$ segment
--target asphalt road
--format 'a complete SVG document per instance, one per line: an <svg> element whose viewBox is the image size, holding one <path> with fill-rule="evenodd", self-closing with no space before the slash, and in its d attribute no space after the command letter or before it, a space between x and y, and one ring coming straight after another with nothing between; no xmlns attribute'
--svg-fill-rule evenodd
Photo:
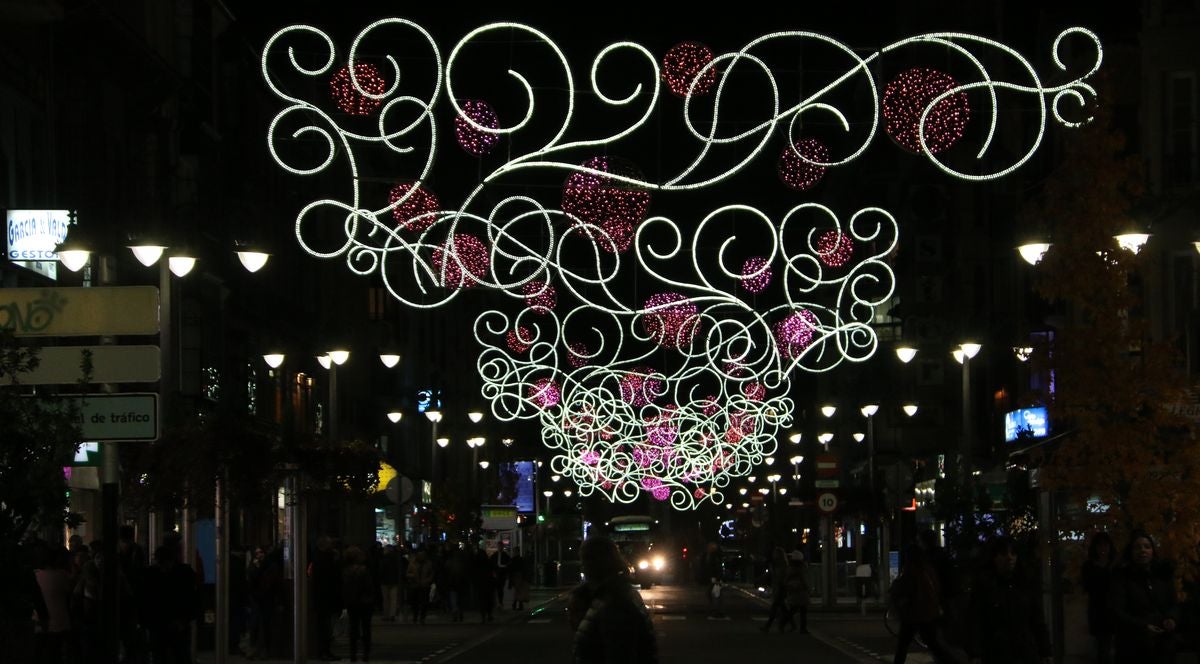
<svg viewBox="0 0 1200 664"><path fill-rule="evenodd" d="M810 610L809 633L761 633L768 612L766 600L729 587L722 598L721 617L712 616L705 589L694 586L658 586L640 591L652 613L659 642L660 659L663 664L757 661L771 662L802 661L808 664L856 664L890 662L894 643L877 612L862 616L850 610L832 611ZM564 597L550 591L539 591L531 611L497 611L494 622L482 624L477 614L468 614L465 623L450 623L435 612L424 625L375 622L372 661L388 664L565 664L571 662L573 637L567 623ZM918 664L930 663L930 658L916 645L907 662ZM349 651L344 637L337 640L335 651L347 662ZM212 653L205 653L200 662L213 662ZM231 664L247 661L240 657L230 657Z"/></svg>

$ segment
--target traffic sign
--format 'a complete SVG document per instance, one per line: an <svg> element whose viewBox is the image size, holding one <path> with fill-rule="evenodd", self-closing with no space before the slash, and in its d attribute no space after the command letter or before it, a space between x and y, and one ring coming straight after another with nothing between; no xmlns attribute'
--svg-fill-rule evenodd
<svg viewBox="0 0 1200 664"><path fill-rule="evenodd" d="M149 286L128 287L5 288L0 290L0 329L10 329L16 337L39 336L82 336L151 335L159 333L159 294L157 288Z"/></svg>
<svg viewBox="0 0 1200 664"><path fill-rule="evenodd" d="M839 473L839 464L838 457L833 454L821 454L816 457L815 462L815 466L816 472L819 477L836 477Z"/></svg>
<svg viewBox="0 0 1200 664"><path fill-rule="evenodd" d="M77 409L76 424L80 427L82 438L88 441L151 441L158 438L157 393L122 393L66 396L56 397L65 409L71 403Z"/></svg>
<svg viewBox="0 0 1200 664"><path fill-rule="evenodd" d="M30 371L17 374L10 377L11 382L27 385L61 385L77 383L83 378L81 364L85 353L90 353L92 368L91 382L95 384L155 382L161 378L159 346L147 345L98 345L94 346L51 346L41 348L38 354L38 366Z"/></svg>
<svg viewBox="0 0 1200 664"><path fill-rule="evenodd" d="M838 502L837 496L831 492L825 492L818 495L817 500L818 508L825 513L832 513L837 510Z"/></svg>
<svg viewBox="0 0 1200 664"><path fill-rule="evenodd" d="M814 487L819 489L824 488L826 489L839 488L840 484L840 480L836 479L821 479L817 480L814 480Z"/></svg>

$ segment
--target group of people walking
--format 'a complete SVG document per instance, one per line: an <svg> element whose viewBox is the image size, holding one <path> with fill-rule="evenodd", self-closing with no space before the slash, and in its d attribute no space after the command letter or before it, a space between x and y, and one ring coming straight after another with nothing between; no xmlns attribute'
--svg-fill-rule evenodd
<svg viewBox="0 0 1200 664"><path fill-rule="evenodd" d="M520 553L512 554L502 544L492 552L482 545L473 548L459 543L432 543L410 551L399 547L375 545L368 552L356 546L340 547L332 537L320 537L309 568L317 625L315 643L319 656L331 661L339 658L333 651L335 625L344 619L350 661L369 661L372 641L371 619L378 612L385 623L404 619L404 606L408 605L411 622L424 625L431 608L441 608L451 622L464 622L466 609L473 605L479 612L481 622L492 622L497 606L504 607L506 596L513 610L523 609L529 600L531 573L526 560Z"/></svg>
<svg viewBox="0 0 1200 664"><path fill-rule="evenodd" d="M1023 564L1020 545L1012 537L998 536L989 541L979 565L969 574L957 573L932 531L922 531L892 587L891 610L898 613L901 622L893 664L904 664L913 639L919 637L938 663L964 660L985 664L1041 664L1053 661L1049 632L1043 611L1042 592L1029 565ZM1169 664L1175 661L1176 648L1183 642L1174 578L1170 566L1158 559L1154 539L1145 532L1133 532L1121 557L1111 537L1103 532L1093 536L1080 579L1088 595L1088 621L1098 664Z"/></svg>

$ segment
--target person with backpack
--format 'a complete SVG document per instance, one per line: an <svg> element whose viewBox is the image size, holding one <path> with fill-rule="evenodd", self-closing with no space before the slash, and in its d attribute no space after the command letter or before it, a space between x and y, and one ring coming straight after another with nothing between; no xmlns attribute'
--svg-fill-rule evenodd
<svg viewBox="0 0 1200 664"><path fill-rule="evenodd" d="M891 587L891 600L901 622L893 664L902 664L906 661L908 650L915 636L919 635L934 657L935 662L951 661L939 638L938 621L942 614L942 571L939 567L939 558L936 537L932 531L927 530L918 534L916 545L909 555L904 568Z"/></svg>

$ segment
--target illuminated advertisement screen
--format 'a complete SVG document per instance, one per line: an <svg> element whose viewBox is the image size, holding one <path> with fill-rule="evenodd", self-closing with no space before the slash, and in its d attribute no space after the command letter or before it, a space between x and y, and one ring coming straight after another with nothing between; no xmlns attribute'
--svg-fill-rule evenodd
<svg viewBox="0 0 1200 664"><path fill-rule="evenodd" d="M535 463L531 461L518 461L499 464L499 490L496 503L516 505L518 513L533 513L535 509Z"/></svg>
<svg viewBox="0 0 1200 664"><path fill-rule="evenodd" d="M1015 410L1005 414L1005 442L1011 442L1023 435L1036 438L1045 437L1048 433L1048 424L1047 411L1045 407L1035 407Z"/></svg>

